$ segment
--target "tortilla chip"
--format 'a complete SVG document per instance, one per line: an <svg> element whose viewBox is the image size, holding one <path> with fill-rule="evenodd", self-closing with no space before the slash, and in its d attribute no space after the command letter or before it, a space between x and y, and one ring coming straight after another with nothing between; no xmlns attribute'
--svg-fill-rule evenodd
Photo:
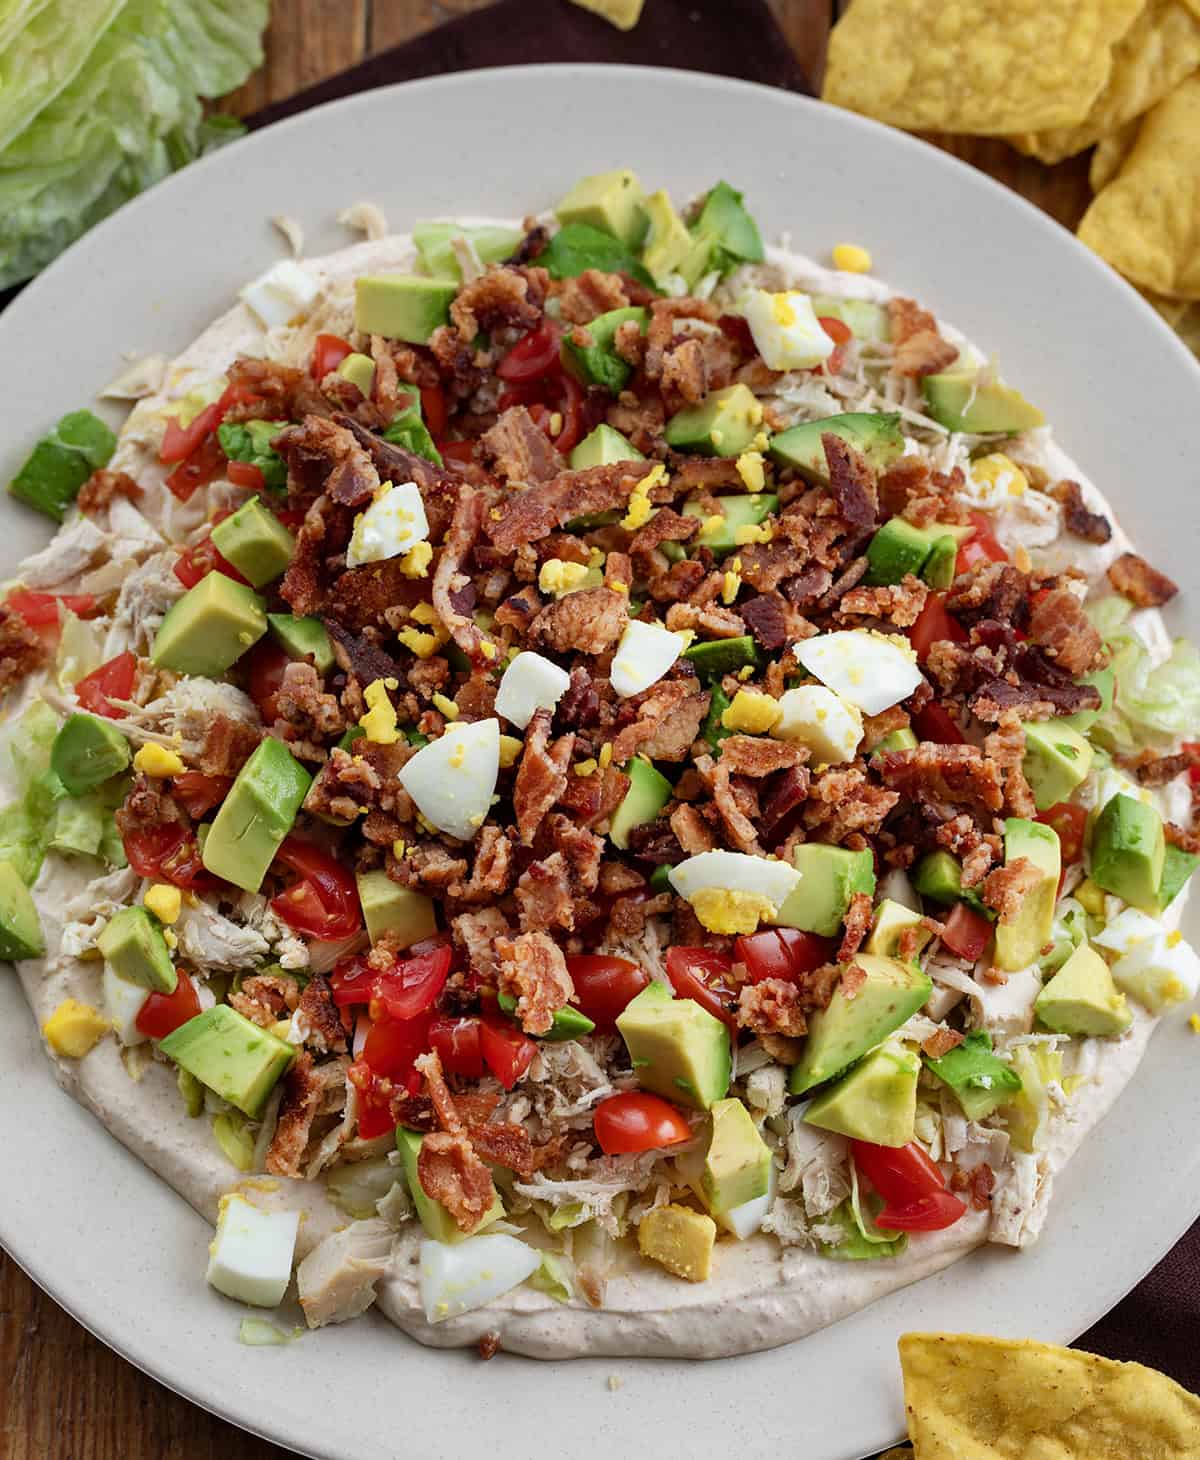
<svg viewBox="0 0 1200 1460"><path fill-rule="evenodd" d="M1101 1460L1195 1460L1200 1429L1200 1400L1154 1369L1045 1344L972 1335L905 1333L899 1342L910 1437L921 1460Z"/></svg>
<svg viewBox="0 0 1200 1460"><path fill-rule="evenodd" d="M1178 299L1200 299L1200 122L1200 77L1197 73L1183 82L1144 117L1136 142L1116 177L1093 201L1079 226L1078 237L1140 288Z"/></svg>
<svg viewBox="0 0 1200 1460"><path fill-rule="evenodd" d="M1200 65L1200 17L1182 0L1150 0L1145 9L1115 48L1109 80L1093 104L1087 117L1079 126L1014 135L1009 140L1021 150L1051 165L1079 153L1148 110Z"/></svg>
<svg viewBox="0 0 1200 1460"><path fill-rule="evenodd" d="M644 0L573 0L574 3L602 17L621 30L631 30L636 26L642 11Z"/></svg>
<svg viewBox="0 0 1200 1460"><path fill-rule="evenodd" d="M1089 183L1093 193L1098 193L1116 176L1136 141L1141 123L1141 117L1136 117L1118 130L1100 139L1095 148L1089 165Z"/></svg>
<svg viewBox="0 0 1200 1460"><path fill-rule="evenodd" d="M938 0L856 0L832 31L823 99L903 128L990 135L1069 127L1082 123L1109 78L1113 49L1141 11L1146 0Z"/></svg>

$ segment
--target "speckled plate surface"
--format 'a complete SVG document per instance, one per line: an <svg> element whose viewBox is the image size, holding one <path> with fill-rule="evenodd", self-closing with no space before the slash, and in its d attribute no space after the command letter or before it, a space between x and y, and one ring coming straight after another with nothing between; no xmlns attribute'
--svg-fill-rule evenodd
<svg viewBox="0 0 1200 1460"><path fill-rule="evenodd" d="M530 212L552 203L578 175L624 164L683 199L723 176L745 191L767 237L789 231L795 249L821 259L839 239L868 244L881 277L917 297L997 355L1112 502L1140 548L1181 583L1184 616L1200 598L1200 524L1193 424L1200 413L1200 369L1136 294L1042 213L948 155L852 115L780 92L697 75L642 69L562 66L469 73L382 90L316 110L249 138L159 187L82 240L0 316L0 468L7 477L44 427L111 379L123 350L178 351L233 299L236 289L280 254L268 216L285 211L304 221L308 252L325 252L351 240L335 223L338 210L364 198L380 204L396 229L433 214ZM635 1454L767 1457L787 1446L810 1460L850 1460L893 1441L904 1428L895 1338L910 1328L941 1328L1069 1341L1102 1314L1160 1258L1200 1210L1200 1047L1180 1013L1164 1021L1135 1080L1061 1180L1042 1242L1024 1254L990 1248L794 1346L710 1364L609 1359L552 1364L423 1349L374 1316L283 1348L247 1349L236 1342L240 1311L203 1284L207 1225L57 1087L16 981L0 972L0 1242L60 1303L119 1352L195 1402L279 1442L319 1457L456 1457L483 1443L491 1460L570 1453L577 1460ZM4 506L3 571L49 536L29 513Z"/></svg>

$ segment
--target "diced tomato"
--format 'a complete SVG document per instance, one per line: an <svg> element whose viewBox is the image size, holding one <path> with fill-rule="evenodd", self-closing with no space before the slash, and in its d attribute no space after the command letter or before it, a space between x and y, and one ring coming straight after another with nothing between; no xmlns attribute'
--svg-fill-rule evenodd
<svg viewBox="0 0 1200 1460"><path fill-rule="evenodd" d="M501 411L519 404L525 405L536 422L549 437L560 452L569 452L583 434L585 394L582 387L572 374L560 368L539 377L511 382L499 398L498 405ZM562 417L561 426L557 434L552 431L553 418L556 414Z"/></svg>
<svg viewBox="0 0 1200 1460"><path fill-rule="evenodd" d="M507 1020L493 1015L485 1015L480 1022L480 1042L482 1057L487 1067L506 1089L511 1089L529 1068L537 1048L535 1043Z"/></svg>
<svg viewBox="0 0 1200 1460"><path fill-rule="evenodd" d="M218 885L217 879L204 868L195 835L180 822L140 827L122 836L123 845L130 865L139 876L169 881L180 887L196 890L212 889Z"/></svg>
<svg viewBox="0 0 1200 1460"><path fill-rule="evenodd" d="M650 983L649 975L636 963L620 957L590 954L567 957L567 967L574 985L581 1012L593 1021L600 1032L612 1032L615 1028L615 1020L633 998Z"/></svg>
<svg viewBox="0 0 1200 1460"><path fill-rule="evenodd" d="M361 907L354 876L336 860L316 844L288 835L279 847L275 860L298 874L300 880L271 900L272 910L289 926L313 938L335 941L353 936L362 925Z"/></svg>
<svg viewBox="0 0 1200 1460"><path fill-rule="evenodd" d="M1082 859L1086 833L1087 811L1081 806L1067 802L1060 802L1040 813L1035 820L1051 827L1058 835L1061 851L1061 860L1063 868Z"/></svg>
<svg viewBox="0 0 1200 1460"><path fill-rule="evenodd" d="M966 1212L966 1205L949 1191L940 1170L919 1144L913 1142L899 1148L889 1148L853 1139L851 1146L858 1171L884 1200L884 1209L875 1220L878 1227L890 1230L940 1230L953 1224Z"/></svg>
<svg viewBox="0 0 1200 1460"><path fill-rule="evenodd" d="M277 696L286 670L291 660L283 648L272 640L265 638L259 640L241 660L245 668L248 692L258 708L264 722L269 726L279 717Z"/></svg>
<svg viewBox="0 0 1200 1460"><path fill-rule="evenodd" d="M485 1071L481 1043L481 1020L477 1017L453 1017L438 1015L433 1018L429 1031L430 1044L439 1055L445 1071L473 1079L480 1079Z"/></svg>
<svg viewBox="0 0 1200 1460"><path fill-rule="evenodd" d="M198 542L184 549L176 561L173 570L177 578L187 588L193 587L211 571L217 571L237 582L248 585L248 581L216 548L209 534ZM218 516L215 521L228 514L224 513Z"/></svg>
<svg viewBox="0 0 1200 1460"><path fill-rule="evenodd" d="M38 628L58 625L60 621L60 605L80 617L87 617L93 615L98 604L94 594L53 594L17 589L9 593L4 601L6 606L24 620L29 627Z"/></svg>
<svg viewBox="0 0 1200 1460"><path fill-rule="evenodd" d="M919 739L945 745L963 744L965 738L950 713L942 706L934 701L912 715L912 726Z"/></svg>
<svg viewBox="0 0 1200 1460"><path fill-rule="evenodd" d="M427 429L434 438L440 437L445 432L448 422L448 409L445 392L440 385L420 387L420 395L422 415Z"/></svg>
<svg viewBox="0 0 1200 1460"><path fill-rule="evenodd" d="M329 373L336 370L352 352L352 347L346 340L335 335L322 333L317 336L314 346L311 365L311 376L319 382Z"/></svg>
<svg viewBox="0 0 1200 1460"><path fill-rule="evenodd" d="M556 409L562 415L563 423L559 432L552 437L555 446L562 453L567 453L576 445L583 435L583 417L584 393L580 384L566 371L560 375L562 394Z"/></svg>
<svg viewBox="0 0 1200 1460"><path fill-rule="evenodd" d="M1189 768L1189 782L1194 787L1200 784L1200 742L1182 742L1182 750L1194 758L1194 762Z"/></svg>
<svg viewBox="0 0 1200 1460"><path fill-rule="evenodd" d="M961 574L980 563L989 562L1008 562L1008 555L995 536L991 518L983 511L973 510L967 515L975 531L960 547L956 559L956 574Z"/></svg>
<svg viewBox="0 0 1200 1460"><path fill-rule="evenodd" d="M202 409L191 421L187 427L181 427L177 416L168 419L159 455L160 461L166 464L183 462L193 455L202 443L220 424L225 413L222 403L217 401Z"/></svg>
<svg viewBox="0 0 1200 1460"><path fill-rule="evenodd" d="M139 1032L151 1039L161 1040L202 1011L194 984L185 972L177 970L176 989L170 994L151 992L136 1016L135 1025Z"/></svg>
<svg viewBox="0 0 1200 1460"><path fill-rule="evenodd" d="M957 956L975 963L981 957L993 935L993 928L989 920L963 902L957 902L944 921L943 943Z"/></svg>
<svg viewBox="0 0 1200 1460"><path fill-rule="evenodd" d="M193 821L200 821L208 811L223 801L233 783L233 777L218 775L210 775L196 770L187 770L171 778L174 797L181 802Z"/></svg>
<svg viewBox="0 0 1200 1460"><path fill-rule="evenodd" d="M218 879L203 866L197 839L190 832L162 861L159 872L160 876L178 886L193 890L210 890L218 885Z"/></svg>
<svg viewBox="0 0 1200 1460"><path fill-rule="evenodd" d="M334 967L330 977L332 995L335 1003L339 1008L369 1004L373 996L375 973L362 956L352 956L340 960Z"/></svg>
<svg viewBox="0 0 1200 1460"><path fill-rule="evenodd" d="M745 964L751 982L757 984L768 978L796 981L800 976L832 961L838 940L824 938L812 933L790 928L779 928L737 937L735 945L735 958Z"/></svg>
<svg viewBox="0 0 1200 1460"><path fill-rule="evenodd" d="M737 1026L736 1012L737 990L730 978L731 959L724 954L709 949L694 947L673 947L667 951L666 968L668 978L678 997L692 999L724 1023L736 1034Z"/></svg>
<svg viewBox="0 0 1200 1460"><path fill-rule="evenodd" d="M205 437L195 451L179 464L166 480L166 487L182 502L187 502L197 489L210 483L226 470L228 463L217 436L213 434Z"/></svg>
<svg viewBox="0 0 1200 1460"><path fill-rule="evenodd" d="M466 440L462 441L438 442L438 449L444 460L454 461L465 464L471 463L475 458L475 450L476 442Z"/></svg>
<svg viewBox="0 0 1200 1460"><path fill-rule="evenodd" d="M94 714L111 718L124 718L127 712L111 703L109 697L128 700L132 694L137 668L137 657L128 651L108 661L76 683L75 690L80 706Z"/></svg>
<svg viewBox="0 0 1200 1460"><path fill-rule="evenodd" d="M876 1225L883 1229L913 1231L935 1231L945 1229L959 1220L966 1210L965 1204L949 1190L943 1190L923 1197L914 1202L899 1206L886 1205L876 1219Z"/></svg>
<svg viewBox="0 0 1200 1460"><path fill-rule="evenodd" d="M265 479L261 468L251 463L234 460L230 460L226 468L226 477L231 483L261 493L265 488Z"/></svg>
<svg viewBox="0 0 1200 1460"><path fill-rule="evenodd" d="M678 1109L657 1095L641 1092L626 1092L611 1096L599 1103L594 1111L594 1129L597 1141L604 1153L610 1155L640 1152L671 1146L690 1139L691 1127Z"/></svg>
<svg viewBox="0 0 1200 1460"><path fill-rule="evenodd" d="M818 321L824 331L835 343L835 348L822 364L829 374L838 374L844 359L846 346L853 337L853 331L840 318L820 316Z"/></svg>
<svg viewBox="0 0 1200 1460"><path fill-rule="evenodd" d="M925 664L932 645L939 641L965 642L968 636L964 628L945 608L945 594L929 593L920 614L908 632L910 641L920 663Z"/></svg>
<svg viewBox="0 0 1200 1460"><path fill-rule="evenodd" d="M559 349L561 329L551 318L545 318L540 326L526 335L516 343L496 368L496 375L508 382L517 382L535 379L559 367Z"/></svg>
<svg viewBox="0 0 1200 1460"><path fill-rule="evenodd" d="M442 946L430 952L398 961L392 968L376 975L372 1011L374 1016L376 1000L392 1019L411 1020L432 1008L446 982L454 956L449 946Z"/></svg>
<svg viewBox="0 0 1200 1460"><path fill-rule="evenodd" d="M417 1057L429 1048L430 1015L422 1014L414 1018L402 1019L384 1017L373 1020L362 1050L361 1059L374 1074L401 1083L406 1082L413 1069L413 1064Z"/></svg>
<svg viewBox="0 0 1200 1460"><path fill-rule="evenodd" d="M348 1077L355 1086L357 1094L357 1134L366 1140L387 1134L395 1128L397 1121L391 1107L392 1090L389 1082L382 1081L374 1075L364 1061L360 1060L353 1064L348 1072Z"/></svg>

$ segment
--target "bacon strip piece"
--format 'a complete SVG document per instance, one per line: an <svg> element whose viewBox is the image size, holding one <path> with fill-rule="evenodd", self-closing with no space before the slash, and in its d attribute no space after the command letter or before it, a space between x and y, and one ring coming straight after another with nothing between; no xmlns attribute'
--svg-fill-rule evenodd
<svg viewBox="0 0 1200 1460"><path fill-rule="evenodd" d="M562 952L549 936L541 932L524 932L515 938L501 937L495 942L499 964L499 991L516 999L516 1013L525 1032L534 1035L545 1034L553 1025L555 1012L575 996L574 986Z"/></svg>
<svg viewBox="0 0 1200 1460"><path fill-rule="evenodd" d="M434 609L461 651L473 662L483 667L488 663L482 651L483 635L472 617L455 607L455 594L471 584L470 576L463 569L463 563L479 537L485 513L485 497L479 492L465 483L460 489L457 505L435 570L431 595Z"/></svg>
<svg viewBox="0 0 1200 1460"><path fill-rule="evenodd" d="M573 518L619 507L625 503L641 480L658 465L654 461L617 463L561 473L549 481L514 494L487 524L487 535L495 546L503 552L514 552L522 543L538 541Z"/></svg>
<svg viewBox="0 0 1200 1460"><path fill-rule="evenodd" d="M445 1081L440 1059L436 1051L430 1051L415 1060L415 1068L425 1077L426 1089L442 1129L423 1137L417 1165L418 1177L426 1195L444 1205L460 1231L469 1232L476 1226L491 1206L495 1193L490 1170L475 1150Z"/></svg>

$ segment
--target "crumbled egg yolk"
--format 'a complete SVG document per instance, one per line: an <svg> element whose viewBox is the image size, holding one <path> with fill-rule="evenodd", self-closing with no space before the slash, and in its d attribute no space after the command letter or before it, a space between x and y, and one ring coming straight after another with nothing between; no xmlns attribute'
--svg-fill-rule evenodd
<svg viewBox="0 0 1200 1460"><path fill-rule="evenodd" d="M701 529L701 534L711 536L721 531L724 525L725 519L723 513L715 513L702 520Z"/></svg>
<svg viewBox="0 0 1200 1460"><path fill-rule="evenodd" d="M163 932L163 938L168 948L173 951L178 947L178 938L172 928L164 927Z"/></svg>
<svg viewBox="0 0 1200 1460"><path fill-rule="evenodd" d="M1200 1014L1194 1013L1189 1017L1189 1024L1194 1033L1200 1034Z"/></svg>
<svg viewBox="0 0 1200 1460"><path fill-rule="evenodd" d="M977 459L971 463L970 474L977 484L1002 491L1013 497L1023 496L1029 489L1028 480L1022 471L1011 459L1002 453L993 453Z"/></svg>
<svg viewBox="0 0 1200 1460"><path fill-rule="evenodd" d="M654 513L649 495L652 487L668 479L665 467L660 463L654 466L638 483L629 499L627 512L620 525L627 530L632 531L645 525Z"/></svg>
<svg viewBox="0 0 1200 1460"><path fill-rule="evenodd" d="M456 721L459 717L460 712L456 702L440 692L435 692L432 697L432 702L434 706L443 716L448 721Z"/></svg>
<svg viewBox="0 0 1200 1460"><path fill-rule="evenodd" d="M747 664L741 667L737 672L737 678L743 682L751 678L755 669L754 665Z"/></svg>
<svg viewBox="0 0 1200 1460"><path fill-rule="evenodd" d="M763 894L710 887L698 890L689 899L692 907L702 925L711 932L725 934L750 934L756 931L761 921L772 918L777 911L775 904Z"/></svg>
<svg viewBox="0 0 1200 1460"><path fill-rule="evenodd" d="M870 252L864 247L850 243L839 243L832 249L832 261L836 270L853 273L868 273L872 266L872 258Z"/></svg>
<svg viewBox="0 0 1200 1460"><path fill-rule="evenodd" d="M598 767L598 761L594 758L589 758L574 764L574 770L575 774L581 777L590 777L595 773Z"/></svg>
<svg viewBox="0 0 1200 1460"><path fill-rule="evenodd" d="M1182 941L1182 934L1177 928L1168 933L1165 940L1167 948L1173 948L1179 945Z"/></svg>
<svg viewBox="0 0 1200 1460"><path fill-rule="evenodd" d="M143 900L144 904L163 924L173 924L180 915L182 904L181 889L174 885L163 883L156 883L146 890Z"/></svg>
<svg viewBox="0 0 1200 1460"><path fill-rule="evenodd" d="M432 560L433 550L432 544L426 540L418 541L401 559L400 568L403 575L411 579L426 577Z"/></svg>
<svg viewBox="0 0 1200 1460"><path fill-rule="evenodd" d="M741 546L770 543L774 538L774 528L768 521L758 524L745 524L735 529L734 537L736 545Z"/></svg>
<svg viewBox="0 0 1200 1460"><path fill-rule="evenodd" d="M538 584L541 591L559 598L580 588L591 570L587 565L553 557L542 564L539 574Z"/></svg>
<svg viewBox="0 0 1200 1460"><path fill-rule="evenodd" d="M740 572L742 566L740 557L735 557L724 575L721 592L722 604L731 605L736 599L742 583Z"/></svg>
<svg viewBox="0 0 1200 1460"><path fill-rule="evenodd" d="M523 740L517 737L502 734L499 739L499 763L502 768L508 768L513 765L522 753L524 744Z"/></svg>
<svg viewBox="0 0 1200 1460"><path fill-rule="evenodd" d="M606 553L598 547L594 546L590 548L588 567L591 569L602 569L606 560Z"/></svg>
<svg viewBox="0 0 1200 1460"><path fill-rule="evenodd" d="M392 855L397 860L403 859L406 854L407 845L404 839L395 839L392 845Z"/></svg>
<svg viewBox="0 0 1200 1460"><path fill-rule="evenodd" d="M764 461L761 453L757 451L748 451L741 454L736 460L736 470L749 492L756 493L763 491L765 483Z"/></svg>
<svg viewBox="0 0 1200 1460"><path fill-rule="evenodd" d="M602 770L606 770L612 763L613 749L611 742L605 742L602 746L599 755L598 765Z"/></svg>
<svg viewBox="0 0 1200 1460"><path fill-rule="evenodd" d="M428 659L449 640L450 634L430 603L420 602L410 610L410 618L416 623L427 626L428 632L407 625L397 633L398 640L419 658Z"/></svg>
<svg viewBox="0 0 1200 1460"><path fill-rule="evenodd" d="M752 734L769 733L779 721L781 712L778 702L771 696L762 692L740 689L729 706L722 712L721 723L725 729Z"/></svg>
<svg viewBox="0 0 1200 1460"><path fill-rule="evenodd" d="M66 1057L78 1059L86 1055L111 1028L111 1023L95 1007L67 997L42 1026L43 1035L55 1052Z"/></svg>
<svg viewBox="0 0 1200 1460"><path fill-rule="evenodd" d="M146 743L138 750L133 759L133 766L139 773L156 778L165 778L183 773L186 765L177 753L155 743Z"/></svg>
<svg viewBox="0 0 1200 1460"><path fill-rule="evenodd" d="M392 678L374 680L364 691L364 698L369 708L359 721L365 737L375 744L393 744L399 739L396 710L388 695L388 690L398 688L398 681Z"/></svg>

